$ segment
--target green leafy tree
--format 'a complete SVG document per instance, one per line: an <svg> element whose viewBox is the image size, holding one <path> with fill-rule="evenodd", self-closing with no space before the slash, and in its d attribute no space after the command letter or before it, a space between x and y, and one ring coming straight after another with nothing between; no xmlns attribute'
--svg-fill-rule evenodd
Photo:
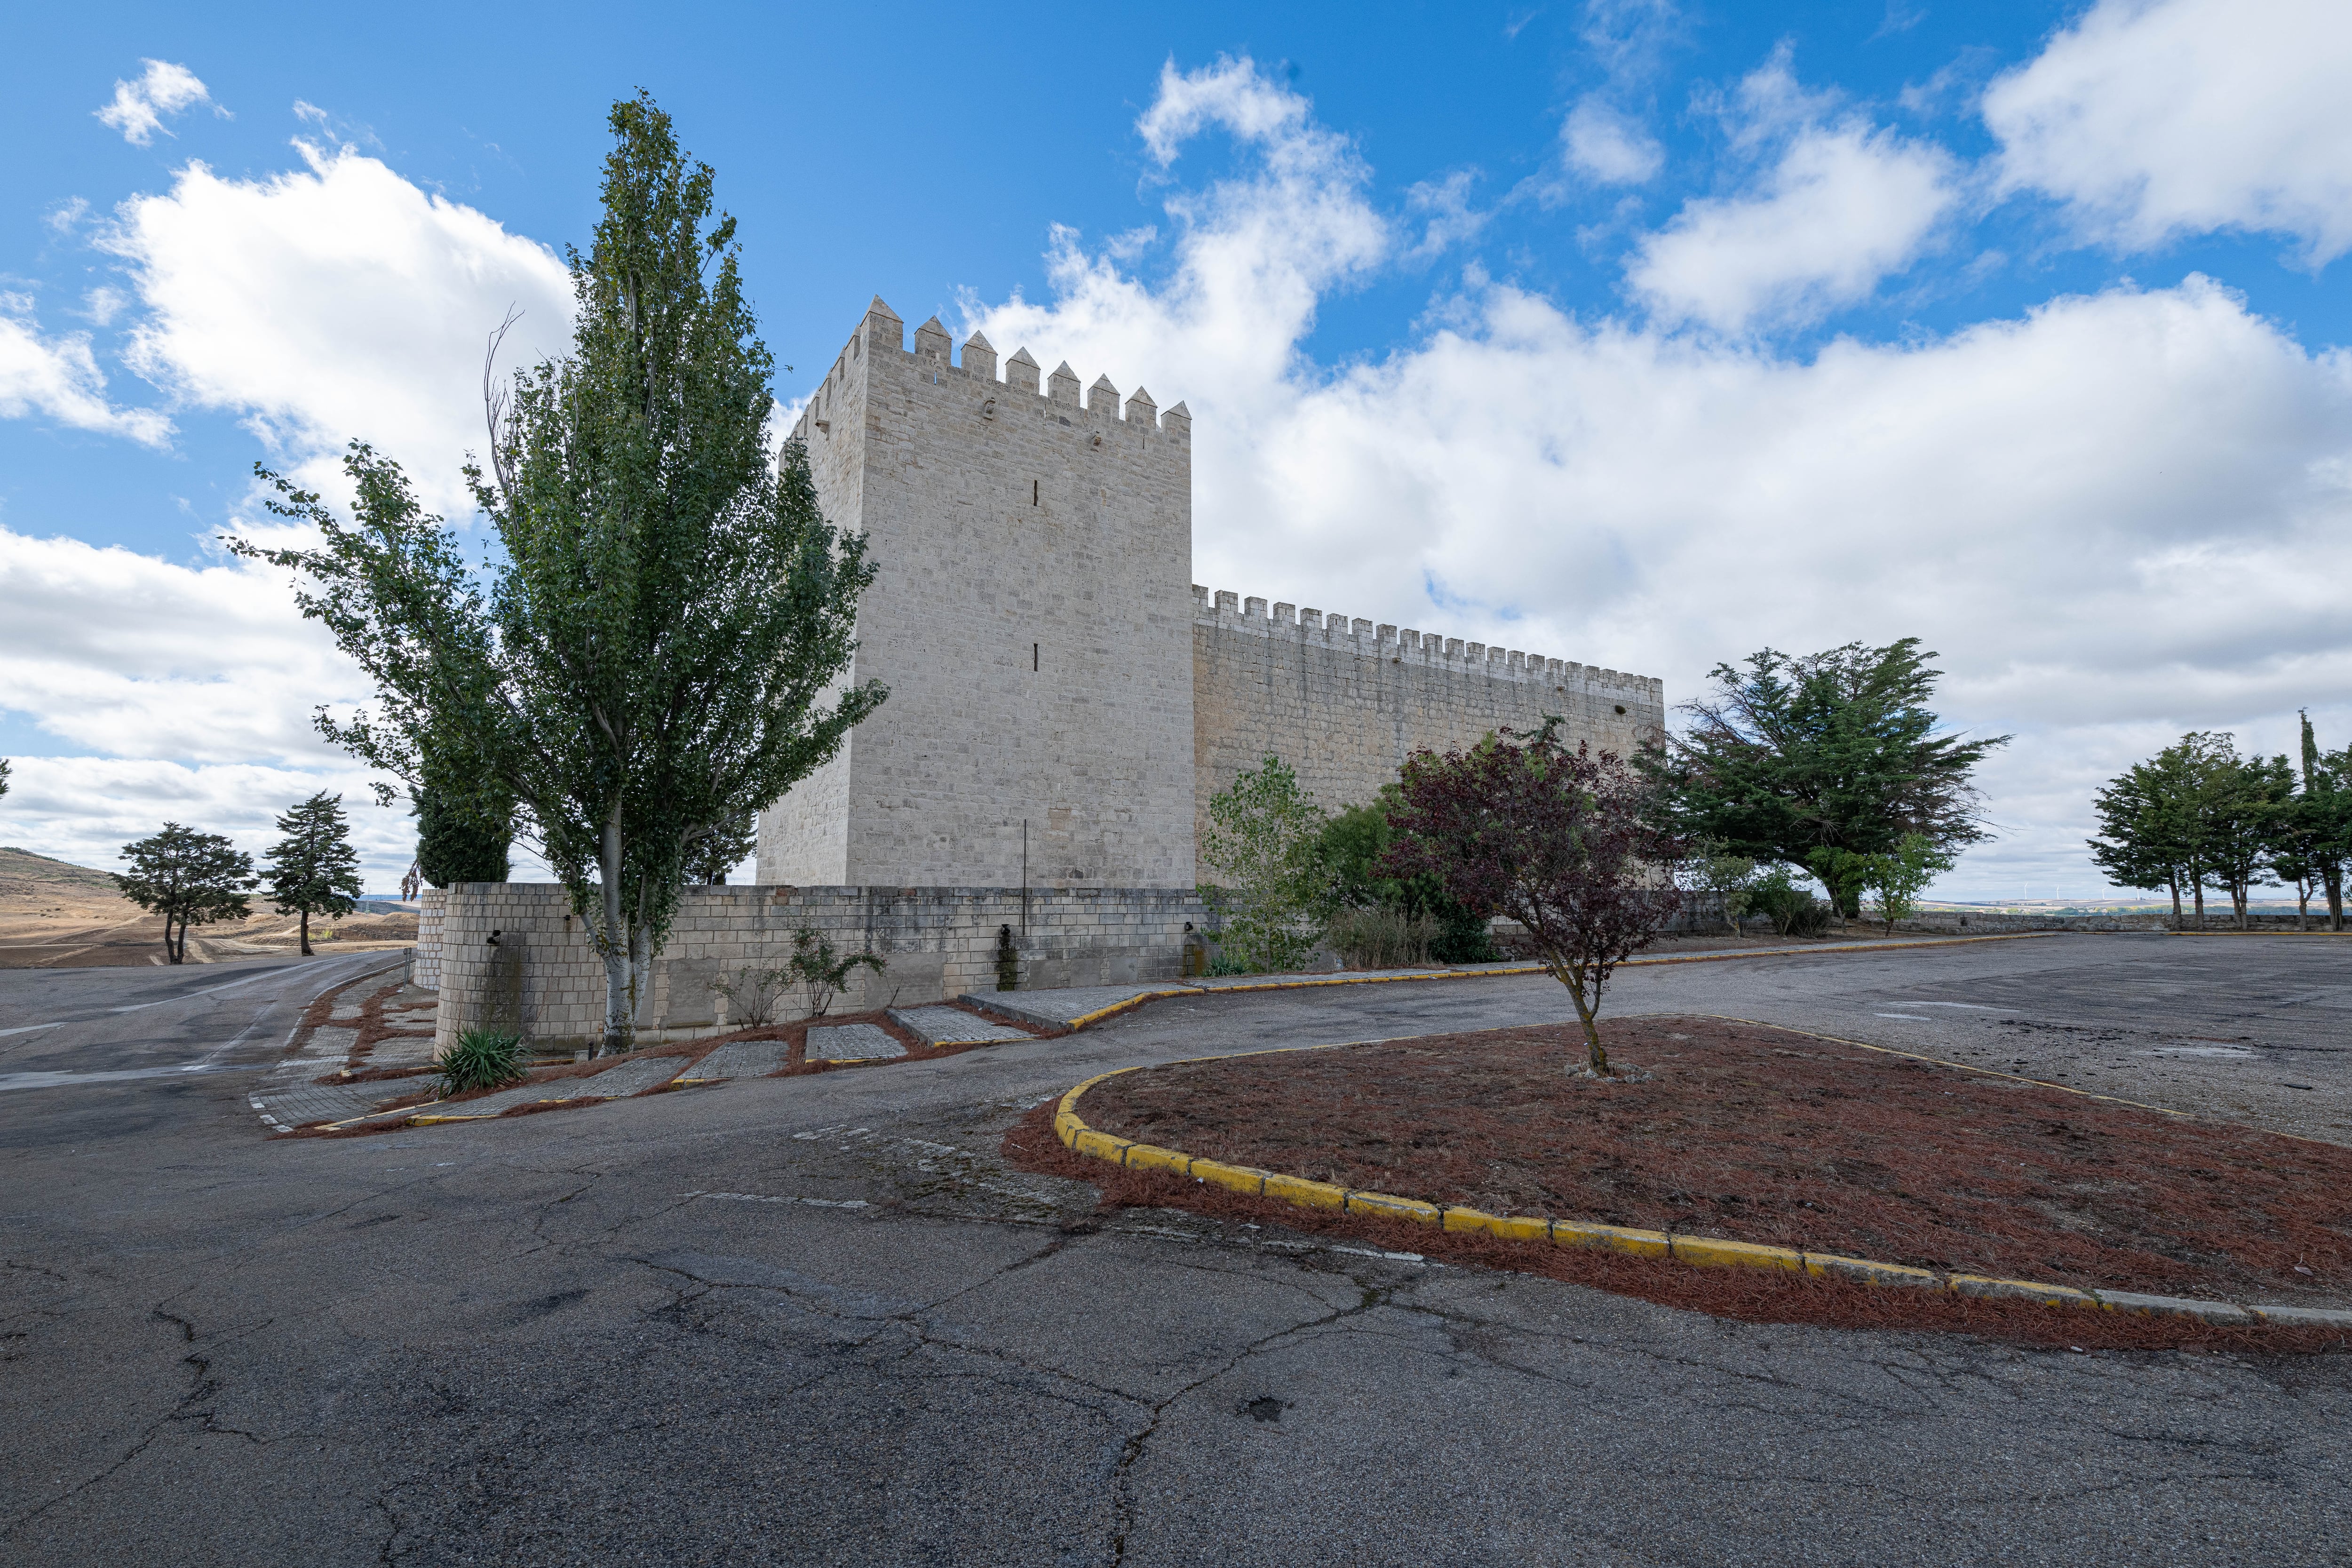
<svg viewBox="0 0 2352 1568"><path fill-rule="evenodd" d="M235 848L228 838L167 822L158 835L123 846L122 858L131 862L129 873L110 873L127 899L163 919L167 962L184 963L189 926L247 917L250 912L247 895L257 882L250 857Z"/></svg>
<svg viewBox="0 0 2352 1568"><path fill-rule="evenodd" d="M1733 854L1812 869L1820 849L1856 857L1892 852L1906 835L1922 834L1941 851L1954 852L1988 837L1971 773L2008 736L1967 739L1941 732L1931 704L1938 674L1915 637L1875 647L1856 643L1799 658L1766 647L1738 667L1719 664L1712 673L1713 692L1681 709L1693 720L1686 732L1645 763L1660 778L1662 826L1683 837L1713 840ZM1831 857L1825 883L1842 914L1856 915L1860 888L1848 861Z"/></svg>
<svg viewBox="0 0 2352 1568"><path fill-rule="evenodd" d="M2301 787L2294 827L2308 875L2324 889L2332 930L2345 930L2343 889L2346 866L2352 861L2352 744L2331 754L2321 751L2307 713L2301 716Z"/></svg>
<svg viewBox="0 0 2352 1568"><path fill-rule="evenodd" d="M1213 796L1208 806L1209 824L1201 843L1201 858L1220 878L1212 894L1223 917L1223 943L1242 963L1257 972L1288 970L1303 962L1315 944L1314 917L1321 899L1314 855L1326 817L1281 757L1268 753L1258 768L1239 773L1230 788Z"/></svg>
<svg viewBox="0 0 2352 1568"><path fill-rule="evenodd" d="M733 219L714 216L712 171L679 153L669 119L643 95L614 106L601 216L589 252L568 251L576 304L572 353L521 373L489 401L491 477L466 469L499 547L483 581L466 568L455 532L422 511L400 468L356 441L345 463L357 494L354 527L275 475L278 512L319 529L320 549L236 548L299 573L298 601L376 681L379 708L320 728L355 754L418 784L421 754L461 756L513 805L581 915L606 971L603 1051L627 1047L645 983L697 848L808 776L887 695L879 683L839 684L854 648L855 603L874 574L861 537L841 534L820 515L804 449L792 442L771 461L772 361L741 294Z"/></svg>
<svg viewBox="0 0 2352 1568"><path fill-rule="evenodd" d="M515 832L515 806L512 797L500 787L493 771L474 759L452 756L446 743L418 746L418 780L410 792L417 829L417 870L426 882L438 889L463 882L505 882L511 872L510 850Z"/></svg>
<svg viewBox="0 0 2352 1568"><path fill-rule="evenodd" d="M10 776L12 772L12 764L9 759L0 758L0 796L5 796L8 792Z"/></svg>
<svg viewBox="0 0 2352 1568"><path fill-rule="evenodd" d="M794 950L785 964L785 971L806 989L812 1019L824 1016L833 1000L846 989L855 971L862 967L879 976L887 971L887 961L869 951L842 955L828 938L809 926L795 931Z"/></svg>
<svg viewBox="0 0 2352 1568"><path fill-rule="evenodd" d="M748 856L756 846L757 815L747 812L729 823L720 825L689 851L687 871L688 882L701 885L725 886L728 874Z"/></svg>
<svg viewBox="0 0 2352 1568"><path fill-rule="evenodd" d="M310 927L311 915L341 916L353 909L363 891L358 853L351 844L340 797L321 791L278 817L276 826L282 837L266 857L260 872L278 912L299 915L299 953L312 957Z"/></svg>
<svg viewBox="0 0 2352 1568"><path fill-rule="evenodd" d="M1916 916L1919 898L1937 875L1951 868L1954 858L1940 850L1923 834L1907 835L1892 852L1869 857L1864 884L1874 895L1886 933L1892 935L1896 921Z"/></svg>
<svg viewBox="0 0 2352 1568"><path fill-rule="evenodd" d="M2185 759L2179 748L2171 748L2155 759L2136 764L2095 793L2094 805L2100 823L2100 835L2087 841L2093 860L2116 885L2150 890L2168 890L2172 902L2175 927L2182 924L2181 888L2195 883L2191 816L2181 795L2179 777Z"/></svg>
<svg viewBox="0 0 2352 1568"><path fill-rule="evenodd" d="M1727 851L1719 842L1703 840L1695 845L1687 868L1693 886L1709 896L1720 910L1732 935L1739 934L1739 921L1749 911L1759 868L1754 858Z"/></svg>
<svg viewBox="0 0 2352 1568"><path fill-rule="evenodd" d="M2210 888L2228 893L2241 929L2250 926L2250 890L2263 882L2280 854L2296 855L2300 804L2295 797L2294 773L2284 758L2242 757L2229 733L2194 731L2109 783L2095 798L2103 833L2088 842L2095 860L2121 886L2171 889L2176 925L2184 922L2180 894L2184 886L2193 894L2195 927L2206 926L2204 895Z"/></svg>
<svg viewBox="0 0 2352 1568"><path fill-rule="evenodd" d="M1804 863L1824 887L1831 910L1843 920L1859 919L1861 899L1870 876L1874 856L1844 848L1823 846L1812 850Z"/></svg>
<svg viewBox="0 0 2352 1568"><path fill-rule="evenodd" d="M2239 929L2250 929L2251 889L2270 880L2269 863L2290 820L2294 776L2284 757L2239 757L2230 738L2223 736L2200 801L2199 858L2210 885L2229 894Z"/></svg>
<svg viewBox="0 0 2352 1568"><path fill-rule="evenodd" d="M1402 878L1388 873L1384 863L1398 834L1391 819L1400 799L1398 784L1384 784L1376 804L1346 807L1326 818L1308 854L1324 913L1333 915L1342 910L1383 910L1396 915L1417 931L1424 922L1431 930L1427 955L1442 964L1492 962L1499 956L1491 936L1489 915L1460 904L1447 894L1442 879L1427 871Z"/></svg>
<svg viewBox="0 0 2352 1568"><path fill-rule="evenodd" d="M1817 938L1826 933L1832 912L1828 905L1816 899L1809 887L1801 885L1796 875L1783 864L1767 868L1749 890L1749 907L1769 920L1777 935Z"/></svg>

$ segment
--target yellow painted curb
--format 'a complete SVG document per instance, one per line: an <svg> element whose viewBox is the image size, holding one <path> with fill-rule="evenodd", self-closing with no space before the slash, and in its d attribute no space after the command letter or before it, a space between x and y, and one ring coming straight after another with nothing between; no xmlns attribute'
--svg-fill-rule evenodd
<svg viewBox="0 0 2352 1568"><path fill-rule="evenodd" d="M1142 993L1091 1013L1068 1020L1066 1026L1074 1032L1109 1016L1156 999L1196 994L1196 987L1181 987Z"/></svg>
<svg viewBox="0 0 2352 1568"><path fill-rule="evenodd" d="M1792 1272L1805 1272L1802 1254L1790 1248L1708 1237L1675 1235L1671 1243L1672 1256L1683 1262L1704 1267L1730 1267L1776 1268Z"/></svg>
<svg viewBox="0 0 2352 1568"><path fill-rule="evenodd" d="M1734 1240L1534 1216L1500 1216L1465 1205L1447 1205L1245 1167L1118 1138L1087 1126L1076 1109L1084 1093L1100 1082L1161 1063L1106 1071L1082 1081L1061 1097L1055 1120L1055 1136L1073 1152L1128 1168L1165 1171L1247 1195L1270 1198L1299 1206L1430 1225L1452 1233L1484 1233L1501 1238L1606 1250L1653 1259L1671 1258L1696 1267L1762 1268L1872 1285L1924 1288L1965 1298L2023 1300L2042 1304L2193 1318L2218 1323L2267 1322L2328 1329L2352 1329L2352 1310L2271 1307L2080 1289L2050 1283L1961 1273L1942 1274L1910 1266ZM1791 1028L1790 1033L2002 1078L2013 1076ZM1324 1044L1189 1059L1219 1062L1251 1056L1339 1048ZM1689 1014L1781 1030L1783 1026Z"/></svg>
<svg viewBox="0 0 2352 1568"><path fill-rule="evenodd" d="M1149 1000L1166 996L1215 994L1350 984L1367 984L1456 979L1513 977L1550 973L1547 964L1535 963L1487 968L1438 968L1422 972L1357 974L1270 976L1261 981L1209 984L1147 993L1069 1022L1073 1030ZM1918 940L1883 939L1840 942L1816 947L1659 955L1626 959L1619 968L1772 958L1809 957L1837 953L1881 952L2053 937L2069 933L2045 931Z"/></svg>

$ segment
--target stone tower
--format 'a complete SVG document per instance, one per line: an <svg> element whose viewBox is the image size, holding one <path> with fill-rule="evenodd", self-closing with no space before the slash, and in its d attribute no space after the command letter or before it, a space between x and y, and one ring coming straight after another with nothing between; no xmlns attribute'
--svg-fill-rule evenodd
<svg viewBox="0 0 2352 1568"><path fill-rule="evenodd" d="M1162 416L1141 387L1124 402L1106 376L1086 391L1066 363L1045 379L1024 349L998 368L995 350L976 332L954 363L950 335L933 317L906 348L902 321L877 297L796 425L827 520L866 535L877 576L860 604L853 679L880 679L892 696L847 738L840 755L761 816L757 877L762 884L884 887L1190 888L1193 882L1194 755L1190 415L1181 403Z"/></svg>

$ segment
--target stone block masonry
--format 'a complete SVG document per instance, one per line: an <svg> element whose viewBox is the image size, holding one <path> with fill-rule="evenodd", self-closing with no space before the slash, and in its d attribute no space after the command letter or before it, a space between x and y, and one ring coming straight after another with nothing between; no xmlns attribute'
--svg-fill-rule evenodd
<svg viewBox="0 0 2352 1568"><path fill-rule="evenodd" d="M806 885L1179 888L1192 885L1192 731L1190 641L1190 416L1181 404L1162 414L1142 388L1125 399L1099 376L1081 403L1078 378L1065 364L1044 381L1024 350L999 367L993 347L975 333L953 363L949 335L934 318L905 347L902 321L877 298L792 432L806 447L822 510L835 526L866 536L877 575L859 605L853 680L881 679L892 695L834 760L761 815L758 880Z"/></svg>
<svg viewBox="0 0 2352 1568"><path fill-rule="evenodd" d="M1664 734L1664 683L1656 679L1319 611L1193 586L1192 683L1196 788L1196 833L1206 828L1208 799L1271 753L1281 757L1327 809L1370 803L1412 751L1467 749L1500 725L1530 731L1558 714L1564 737L1623 755Z"/></svg>
<svg viewBox="0 0 2352 1568"><path fill-rule="evenodd" d="M446 890L427 886L420 893L418 935L415 958L410 978L413 984L425 990L437 990L440 985L439 955L442 926L446 895Z"/></svg>
<svg viewBox="0 0 2352 1568"><path fill-rule="evenodd" d="M1179 977L1187 927L1205 925L1205 911L1191 889L1156 889L881 888L749 886L687 888L669 940L656 960L639 1014L640 1039L648 1042L696 1037L745 1026L729 1018L718 984L749 970L782 968L803 926L827 936L841 954L874 951L888 963L881 976L861 969L832 1011L843 1013L937 1002L968 991L992 991L998 984L1000 930L1010 926L1022 988L1145 983ZM602 1032L605 972L561 888L550 884L476 883L446 889L439 955L442 981L435 1051L445 1050L465 1028L516 1028L535 1047L562 1049L588 1045ZM778 1007L779 1021L800 1016L806 1009L794 991Z"/></svg>

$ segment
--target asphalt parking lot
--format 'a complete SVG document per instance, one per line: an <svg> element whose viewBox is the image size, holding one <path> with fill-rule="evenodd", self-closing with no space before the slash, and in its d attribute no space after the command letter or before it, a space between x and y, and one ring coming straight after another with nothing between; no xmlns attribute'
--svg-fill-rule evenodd
<svg viewBox="0 0 2352 1568"><path fill-rule="evenodd" d="M1074 1037L810 1078L753 1080L583 1110L343 1141L271 1140L243 1099L323 969L200 996L74 996L0 974L1 1059L0 1111L5 1182L0 1561L35 1563L1471 1563L2341 1562L2352 1359L2028 1351L1958 1337L1735 1324L1531 1278L1450 1268L1157 1210L1094 1222L1089 1188L1006 1170L996 1146L1022 1110L1105 1068L1208 1053L1567 1018L1566 996L1540 977L1262 993L1158 1003ZM1678 965L1625 973L1611 1007L1752 1017L2352 1142L2348 948L2330 939L2071 937L1902 952Z"/></svg>

